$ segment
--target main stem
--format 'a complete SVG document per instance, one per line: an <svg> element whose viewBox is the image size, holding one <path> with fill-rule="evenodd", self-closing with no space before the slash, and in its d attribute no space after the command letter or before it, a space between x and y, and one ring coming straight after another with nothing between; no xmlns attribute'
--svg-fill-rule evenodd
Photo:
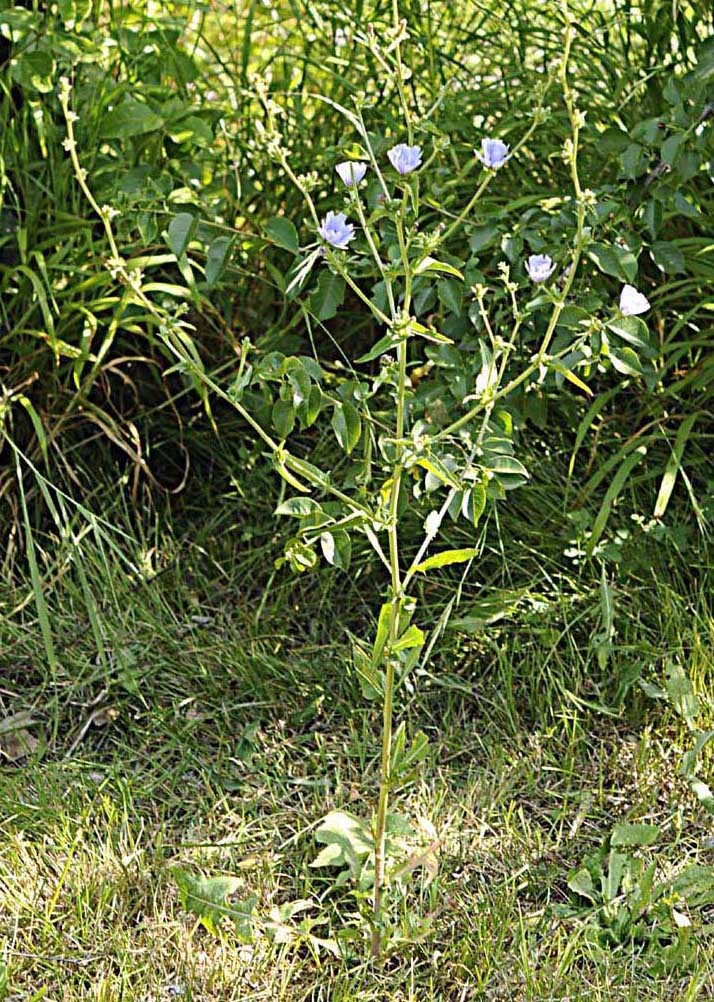
<svg viewBox="0 0 714 1002"><path fill-rule="evenodd" d="M389 556L392 592L385 672L380 785L375 830L375 871L373 905L372 954L376 958L381 953L381 918L385 871L385 842L390 780L390 770L394 693L394 661L392 649L399 636L399 618L402 590L397 527L399 496L401 486L407 369L407 338L399 343L397 351L398 369L395 456L389 504ZM405 279L403 315L408 318L411 305L412 278L404 230L404 224L408 203L408 197L405 189L400 215L396 222L396 227Z"/></svg>

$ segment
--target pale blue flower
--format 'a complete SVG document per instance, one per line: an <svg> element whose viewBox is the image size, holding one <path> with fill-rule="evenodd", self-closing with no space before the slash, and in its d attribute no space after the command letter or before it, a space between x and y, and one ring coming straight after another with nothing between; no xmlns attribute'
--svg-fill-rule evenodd
<svg viewBox="0 0 714 1002"><path fill-rule="evenodd" d="M420 166L422 161L422 151L420 146L410 146L400 143L388 151L388 157L392 165L402 176L412 172Z"/></svg>
<svg viewBox="0 0 714 1002"><path fill-rule="evenodd" d="M507 159L510 151L510 147L500 139L484 138L482 141L482 149L480 153L476 150L474 152L477 158L487 167L495 170L503 166Z"/></svg>
<svg viewBox="0 0 714 1002"><path fill-rule="evenodd" d="M620 298L620 311L623 316L631 316L640 314L645 312L650 308L650 304L646 297L642 294L632 285L626 284L622 290Z"/></svg>
<svg viewBox="0 0 714 1002"><path fill-rule="evenodd" d="M366 173L367 167L367 163L356 161L345 161L336 165L335 169L339 177L348 188L358 184L362 181Z"/></svg>
<svg viewBox="0 0 714 1002"><path fill-rule="evenodd" d="M555 269L555 264L549 255L530 255L526 262L526 269L531 280L536 283L541 283L547 280L552 274Z"/></svg>
<svg viewBox="0 0 714 1002"><path fill-rule="evenodd" d="M346 249L354 236L354 225L347 223L346 216L343 212L335 213L331 210L323 220L318 232L323 239L334 247L340 249Z"/></svg>

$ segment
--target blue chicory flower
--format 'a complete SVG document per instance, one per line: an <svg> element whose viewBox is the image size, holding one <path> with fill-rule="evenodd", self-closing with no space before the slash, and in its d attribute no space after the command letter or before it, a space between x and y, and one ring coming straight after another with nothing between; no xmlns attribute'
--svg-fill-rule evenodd
<svg viewBox="0 0 714 1002"><path fill-rule="evenodd" d="M347 223L346 216L343 212L337 213L330 211L324 219L318 231L320 236L328 243L338 249L347 249L348 245L354 236L354 225Z"/></svg>
<svg viewBox="0 0 714 1002"><path fill-rule="evenodd" d="M631 285L625 284L622 290L620 298L620 311L623 316L631 316L640 314L645 312L650 308L650 304L646 297Z"/></svg>
<svg viewBox="0 0 714 1002"><path fill-rule="evenodd" d="M530 255L526 262L526 269L529 276L534 283L541 283L547 280L552 274L555 269L555 264L549 255Z"/></svg>
<svg viewBox="0 0 714 1002"><path fill-rule="evenodd" d="M500 139L484 138L482 141L482 149L480 153L476 150L474 152L478 159L488 168L496 170L504 165L508 157L510 151L510 147Z"/></svg>
<svg viewBox="0 0 714 1002"><path fill-rule="evenodd" d="M422 149L418 146L409 146L403 143L400 143L388 151L388 156L392 165L402 176L412 172L420 166L422 161Z"/></svg>
<svg viewBox="0 0 714 1002"><path fill-rule="evenodd" d="M363 162L355 161L345 161L336 165L335 169L339 177L347 187L355 186L361 182L366 174L367 164Z"/></svg>

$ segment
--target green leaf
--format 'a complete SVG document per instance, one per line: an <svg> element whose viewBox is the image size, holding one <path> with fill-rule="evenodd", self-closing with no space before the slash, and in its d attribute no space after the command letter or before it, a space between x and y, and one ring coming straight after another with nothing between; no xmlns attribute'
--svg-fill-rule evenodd
<svg viewBox="0 0 714 1002"><path fill-rule="evenodd" d="M351 540L349 534L343 529L336 528L325 532L320 535L320 543L323 554L328 563L344 571L348 570L351 558Z"/></svg>
<svg viewBox="0 0 714 1002"><path fill-rule="evenodd" d="M241 937L247 941L251 938L251 917L257 898L253 896L243 902L229 903L228 899L242 886L240 878L223 876L211 878L197 877L185 870L176 868L171 872L178 886L182 905L185 909L194 913L209 932L215 935L223 918L228 917L234 921Z"/></svg>
<svg viewBox="0 0 714 1002"><path fill-rule="evenodd" d="M381 606L380 610L375 638L372 651L371 660L372 667L376 667L379 663L389 634L389 629L391 618L391 602L386 602Z"/></svg>
<svg viewBox="0 0 714 1002"><path fill-rule="evenodd" d="M164 120L147 105L132 98L128 97L120 104L101 117L100 137L104 139L125 139L151 132L156 132L163 126Z"/></svg>
<svg viewBox="0 0 714 1002"><path fill-rule="evenodd" d="M282 502L275 510L274 515L285 515L299 517L304 517L322 511L321 506L315 501L308 497L301 496L288 499Z"/></svg>
<svg viewBox="0 0 714 1002"><path fill-rule="evenodd" d="M671 166L674 162L679 151L685 139L684 134L676 134L667 138L661 145L661 152L662 160L667 164Z"/></svg>
<svg viewBox="0 0 714 1002"><path fill-rule="evenodd" d="M295 420L295 413L291 402L279 398L275 403L272 409L272 422L281 439L287 438L294 428Z"/></svg>
<svg viewBox="0 0 714 1002"><path fill-rule="evenodd" d="M643 372L642 364L637 354L633 349L626 346L623 347L614 345L609 348L608 356L615 370L624 375L641 376Z"/></svg>
<svg viewBox="0 0 714 1002"><path fill-rule="evenodd" d="M188 116L176 122L168 122L167 133L173 142L180 144L190 142L197 146L208 148L214 143L214 136L210 124L205 120L197 116Z"/></svg>
<svg viewBox="0 0 714 1002"><path fill-rule="evenodd" d="M522 463L513 456L491 453L485 460L489 469L497 475L516 475L527 479L529 476L528 472Z"/></svg>
<svg viewBox="0 0 714 1002"><path fill-rule="evenodd" d="M335 403L331 425L340 445L346 453L350 454L358 442L361 434L361 420L358 412L355 407L348 403Z"/></svg>
<svg viewBox="0 0 714 1002"><path fill-rule="evenodd" d="M361 820L350 814L340 811L332 811L324 818L315 832L316 841L326 846L326 850L322 850L316 859L311 862L310 867L333 866L348 867L351 876L357 880L360 876L365 862L373 850L373 839L367 827Z"/></svg>
<svg viewBox="0 0 714 1002"><path fill-rule="evenodd" d="M650 341L649 331L647 326L641 318L634 316L621 316L609 321L606 325L610 331L620 338L639 349L650 358L654 353Z"/></svg>
<svg viewBox="0 0 714 1002"><path fill-rule="evenodd" d="M647 150L639 144L629 144L620 156L621 172L622 177L633 180L646 172L649 164L649 155Z"/></svg>
<svg viewBox="0 0 714 1002"><path fill-rule="evenodd" d="M469 245L472 252L476 254L496 241L500 232L498 227L494 224L488 224L475 228L469 240Z"/></svg>
<svg viewBox="0 0 714 1002"><path fill-rule="evenodd" d="M51 93L55 87L53 79L55 64L51 54L44 50L37 49L29 51L19 50L19 56L10 62L11 77L25 89L32 89L44 94Z"/></svg>
<svg viewBox="0 0 714 1002"><path fill-rule="evenodd" d="M696 412L686 417L678 429L671 455L665 469L653 513L653 518L661 519L664 515L676 482L687 440L695 423L700 416L700 412Z"/></svg>
<svg viewBox="0 0 714 1002"><path fill-rule="evenodd" d="M591 535L586 548L587 555L591 556L605 528L613 505L633 469L644 457L647 451L646 447L640 446L624 459L606 493L597 516L593 524Z"/></svg>
<svg viewBox="0 0 714 1002"><path fill-rule="evenodd" d="M625 248L604 244L593 243L589 246L587 252L590 258L603 273L622 279L626 283L633 283L637 274L637 261L631 252Z"/></svg>
<svg viewBox="0 0 714 1002"><path fill-rule="evenodd" d="M437 292L439 300L442 305L446 310L458 315L461 311L463 295L463 286L451 279L443 279L438 281L437 286Z"/></svg>
<svg viewBox="0 0 714 1002"><path fill-rule="evenodd" d="M482 484L478 483L464 493L461 505L461 511L464 517L468 519L475 526L477 526L485 509L487 497L485 488Z"/></svg>
<svg viewBox="0 0 714 1002"><path fill-rule="evenodd" d="M423 646L425 639L424 631L413 623L391 647L392 652L397 652L408 649Z"/></svg>
<svg viewBox="0 0 714 1002"><path fill-rule="evenodd" d="M365 354L356 359L356 364L363 364L394 350L405 338L393 332L389 332L377 341L369 351Z"/></svg>
<svg viewBox="0 0 714 1002"><path fill-rule="evenodd" d="M416 572L425 573L432 569L468 561L477 556L478 552L477 548L462 548L443 551L414 566L413 570Z"/></svg>
<svg viewBox="0 0 714 1002"><path fill-rule="evenodd" d="M221 276L226 267L229 260L232 247L232 239L227 236L222 236L215 239L208 248L205 272L205 278L209 287L213 287Z"/></svg>
<svg viewBox="0 0 714 1002"><path fill-rule="evenodd" d="M463 281L464 276L456 267L428 256L419 262L414 271L415 275L431 272L438 272L448 274L460 279Z"/></svg>
<svg viewBox="0 0 714 1002"><path fill-rule="evenodd" d="M610 127L597 136L597 146L600 151L604 153L613 153L618 154L623 152L630 144L630 138L628 133L617 127Z"/></svg>
<svg viewBox="0 0 714 1002"><path fill-rule="evenodd" d="M657 241L652 245L651 252L652 256L655 262L660 269L667 274L671 274L686 273L686 268L684 254L675 243L668 241Z"/></svg>
<svg viewBox="0 0 714 1002"><path fill-rule="evenodd" d="M666 687L670 702L673 708L685 721L690 729L694 730L696 718L699 712L699 705L690 680L683 668L671 660L667 665L667 671Z"/></svg>
<svg viewBox="0 0 714 1002"><path fill-rule="evenodd" d="M570 890L574 893L589 900L594 904L596 900L596 893L591 875L585 867L573 873L569 878L567 883Z"/></svg>
<svg viewBox="0 0 714 1002"><path fill-rule="evenodd" d="M186 251L188 246L196 231L198 224L198 219L190 213L183 212L174 216L169 225L166 237L168 245L178 260Z"/></svg>
<svg viewBox="0 0 714 1002"><path fill-rule="evenodd" d="M309 306L319 320L324 321L334 317L343 303L345 292L345 283L343 277L326 269L320 275L317 287L310 297Z"/></svg>
<svg viewBox="0 0 714 1002"><path fill-rule="evenodd" d="M659 826L645 823L619 823L614 826L611 838L611 845L629 847L654 845L657 841L660 833Z"/></svg>
<svg viewBox="0 0 714 1002"><path fill-rule="evenodd" d="M299 251L299 243L297 231L292 221L285 217L271 217L266 222L264 226L265 232L272 243L297 255Z"/></svg>

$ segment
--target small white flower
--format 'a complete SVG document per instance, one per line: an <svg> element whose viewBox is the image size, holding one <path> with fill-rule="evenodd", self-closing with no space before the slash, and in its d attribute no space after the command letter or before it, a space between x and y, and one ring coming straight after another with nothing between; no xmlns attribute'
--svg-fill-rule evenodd
<svg viewBox="0 0 714 1002"><path fill-rule="evenodd" d="M347 187L355 186L360 183L366 174L367 164L363 162L355 161L345 161L336 165L335 169L339 177Z"/></svg>
<svg viewBox="0 0 714 1002"><path fill-rule="evenodd" d="M622 289L620 300L620 312L625 316L631 316L641 314L645 312L650 308L650 304L646 297L631 285L627 284Z"/></svg>

